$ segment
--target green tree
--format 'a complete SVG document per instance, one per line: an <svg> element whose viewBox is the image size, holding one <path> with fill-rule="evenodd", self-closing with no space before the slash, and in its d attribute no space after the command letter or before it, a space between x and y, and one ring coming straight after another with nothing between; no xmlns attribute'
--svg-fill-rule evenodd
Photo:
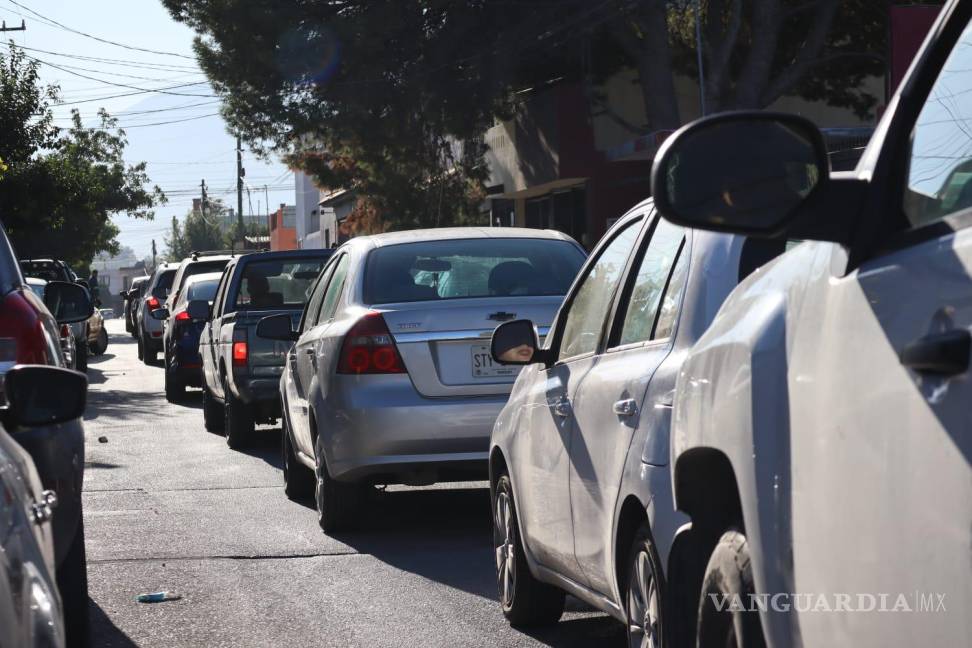
<svg viewBox="0 0 972 648"><path fill-rule="evenodd" d="M0 203L4 206L3 223L18 254L22 256L50 256L63 259L78 267L87 267L95 254L101 251L116 253L118 228L111 222L111 215L121 213L138 218L152 218L151 208L166 199L158 188L145 189L149 182L144 163L129 166L122 160L127 141L124 132L106 112L100 111L100 125L96 128L84 128L77 110L72 112L72 125L66 129L54 127L51 105L59 100L56 86L41 87L38 76L38 64L28 59L12 44L6 56L0 52L0 127L5 136L0 139L0 157L8 167L0 182Z"/></svg>
<svg viewBox="0 0 972 648"><path fill-rule="evenodd" d="M200 64L223 99L223 118L260 154L276 154L315 175L324 187L353 189L368 200L362 211L376 210L394 228L475 222L486 176L482 135L498 118L509 118L516 107L518 93L566 78L592 88L595 81L623 67L636 68L646 108L642 119L624 125L637 134L678 127L682 121L675 89L675 77L698 75L695 52L695 3L691 0L560 0L411 0L163 0L172 15L198 31L195 48ZM869 114L877 100L858 89L863 76L883 73L886 0L700 0L708 89L713 109L764 107L786 93L825 100ZM594 91L588 93L592 111L610 110Z"/></svg>

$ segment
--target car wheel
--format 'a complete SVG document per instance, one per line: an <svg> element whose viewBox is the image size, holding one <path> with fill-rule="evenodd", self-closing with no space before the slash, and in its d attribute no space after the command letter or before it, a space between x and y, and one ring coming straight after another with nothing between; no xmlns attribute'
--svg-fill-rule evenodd
<svg viewBox="0 0 972 648"><path fill-rule="evenodd" d="M282 441L282 451L284 486L285 493L289 499L297 501L305 500L315 493L315 474L305 466L297 459L288 428L286 418L283 418Z"/></svg>
<svg viewBox="0 0 972 648"><path fill-rule="evenodd" d="M185 398L185 385L178 376L177 372L170 365L170 361L166 359L165 364L164 385L166 400L172 403L177 403Z"/></svg>
<svg viewBox="0 0 972 648"><path fill-rule="evenodd" d="M224 383L224 429L227 445L234 450L247 446L252 439L255 427L253 416L247 405L233 396L228 387Z"/></svg>
<svg viewBox="0 0 972 648"><path fill-rule="evenodd" d="M222 407L214 398L208 388L204 384L203 389L203 412L205 429L210 432L222 432L224 428L224 413Z"/></svg>
<svg viewBox="0 0 972 648"><path fill-rule="evenodd" d="M141 361L144 357L144 352L143 341L141 335L135 334L136 339L137 351L137 359Z"/></svg>
<svg viewBox="0 0 972 648"><path fill-rule="evenodd" d="M71 648L85 647L90 644L90 631L88 613L88 586L86 565L84 527L82 518L78 522L75 534L67 553L57 570L56 577L58 588L62 598L64 613L64 623L66 634L66 645Z"/></svg>
<svg viewBox="0 0 972 648"><path fill-rule="evenodd" d="M625 605L628 642L629 647L656 648L666 645L663 622L663 580L661 571L651 538L649 525L646 521L638 530L630 549L626 575Z"/></svg>
<svg viewBox="0 0 972 648"><path fill-rule="evenodd" d="M75 352L75 369L83 373L87 371L89 351L87 341L76 345Z"/></svg>
<svg viewBox="0 0 972 648"><path fill-rule="evenodd" d="M322 445L323 440L319 436L315 446L316 460L314 494L319 524L324 533L330 533L347 530L357 521L355 515L360 509L363 497L363 489L360 485L337 482L330 477L327 467Z"/></svg>
<svg viewBox="0 0 972 648"><path fill-rule="evenodd" d="M704 575L699 605L697 635L699 648L761 648L765 646L758 613L748 609L754 589L751 561L746 537L738 531L730 530L723 534L711 555ZM741 601L742 605L731 605L735 601Z"/></svg>
<svg viewBox="0 0 972 648"><path fill-rule="evenodd" d="M107 331L105 328L102 328L98 335L97 342L97 350L95 355L101 355L105 353L107 349L109 341Z"/></svg>
<svg viewBox="0 0 972 648"><path fill-rule="evenodd" d="M563 614L566 594L560 589L536 579L529 570L518 528L513 493L509 476L504 474L497 482L493 499L493 533L498 592L504 615L512 626L528 626L550 624L557 622Z"/></svg>

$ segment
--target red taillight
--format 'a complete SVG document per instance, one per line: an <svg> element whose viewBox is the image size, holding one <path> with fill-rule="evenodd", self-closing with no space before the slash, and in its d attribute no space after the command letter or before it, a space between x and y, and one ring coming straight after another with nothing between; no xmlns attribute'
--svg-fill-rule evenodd
<svg viewBox="0 0 972 648"><path fill-rule="evenodd" d="M66 338L72 335L72 333L69 324L62 324L60 328L60 335L62 338Z"/></svg>
<svg viewBox="0 0 972 648"><path fill-rule="evenodd" d="M384 374L407 373L393 339L381 313L372 311L364 315L350 330L343 341L337 372L344 374Z"/></svg>
<svg viewBox="0 0 972 648"><path fill-rule="evenodd" d="M232 360L234 366L244 366L247 364L248 356L248 349L246 341L238 341L233 343L232 350Z"/></svg>
<svg viewBox="0 0 972 648"><path fill-rule="evenodd" d="M146 304L150 310L150 311L154 311L160 307L160 302L155 296L151 296L146 299Z"/></svg>
<svg viewBox="0 0 972 648"><path fill-rule="evenodd" d="M0 362L16 362L22 364L49 364L47 341L45 337L44 326L40 313L35 309L26 296L17 291L13 291L0 301Z"/></svg>
<svg viewBox="0 0 972 648"><path fill-rule="evenodd" d="M177 321L187 321L191 319L187 311L180 311L173 317Z"/></svg>

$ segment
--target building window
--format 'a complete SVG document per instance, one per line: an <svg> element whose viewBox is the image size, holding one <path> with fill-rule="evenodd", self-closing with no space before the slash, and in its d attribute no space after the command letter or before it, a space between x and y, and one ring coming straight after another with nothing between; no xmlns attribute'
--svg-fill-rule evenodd
<svg viewBox="0 0 972 648"><path fill-rule="evenodd" d="M543 196L525 201L525 223L527 227L543 229L553 229L568 234L580 243L586 239L587 229L586 191L583 186L555 192Z"/></svg>

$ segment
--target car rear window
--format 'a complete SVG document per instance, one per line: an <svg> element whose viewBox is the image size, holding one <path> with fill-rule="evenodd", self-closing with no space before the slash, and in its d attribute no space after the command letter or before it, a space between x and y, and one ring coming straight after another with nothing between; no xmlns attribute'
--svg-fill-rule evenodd
<svg viewBox="0 0 972 648"><path fill-rule="evenodd" d="M564 296L586 257L575 245L563 240L518 238L484 238L431 241L393 245L376 249L369 255L365 272L365 302L371 304L502 296Z"/></svg>
<svg viewBox="0 0 972 648"><path fill-rule="evenodd" d="M161 273L152 291L153 295L158 298L163 298L167 296L170 289L171 289L176 269L172 269L170 270L166 270Z"/></svg>
<svg viewBox="0 0 972 648"><path fill-rule="evenodd" d="M67 276L66 270L60 265L53 262L33 261L24 261L20 263L23 276L41 279L48 281L71 281L71 278Z"/></svg>
<svg viewBox="0 0 972 648"><path fill-rule="evenodd" d="M189 285L187 292L187 301L196 300L200 300L213 301L219 282L219 277L214 279L204 280L195 282Z"/></svg>
<svg viewBox="0 0 972 648"><path fill-rule="evenodd" d="M291 308L302 308L309 295L308 294L327 259L320 258L289 258L285 260L273 259L246 262L234 303L236 309Z"/></svg>
<svg viewBox="0 0 972 648"><path fill-rule="evenodd" d="M187 278L191 276L213 272L222 271L230 261L225 259L216 261L202 261L188 264L185 268L181 282L183 286Z"/></svg>

